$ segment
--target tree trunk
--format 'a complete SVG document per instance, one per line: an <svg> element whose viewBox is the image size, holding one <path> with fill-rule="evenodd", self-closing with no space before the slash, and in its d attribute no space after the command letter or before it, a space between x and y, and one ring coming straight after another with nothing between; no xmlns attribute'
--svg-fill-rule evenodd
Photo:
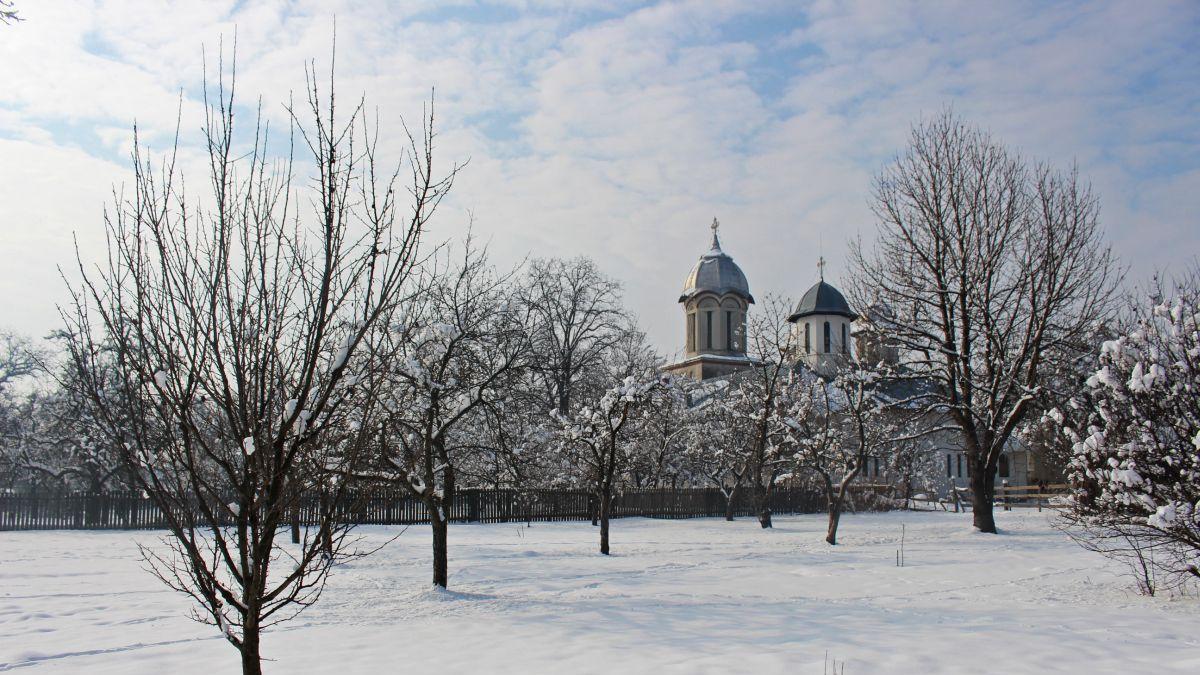
<svg viewBox="0 0 1200 675"><path fill-rule="evenodd" d="M448 530L448 521L439 515L437 506L431 509L431 524L433 535L433 584L442 588L447 588L448 582L448 554L447 550Z"/></svg>
<svg viewBox="0 0 1200 675"><path fill-rule="evenodd" d="M827 535L825 539L828 544L832 545L836 545L837 531L841 513L841 499L835 499L827 501L828 520Z"/></svg>
<svg viewBox="0 0 1200 675"><path fill-rule="evenodd" d="M994 484L995 467L987 467L986 463L972 460L972 474L970 480L972 495L973 524L975 528L984 533L997 533L993 512Z"/></svg>
<svg viewBox="0 0 1200 675"><path fill-rule="evenodd" d="M291 517L291 540L293 544L300 544L300 519L299 508L297 507L292 510Z"/></svg>
<svg viewBox="0 0 1200 675"><path fill-rule="evenodd" d="M763 529L771 528L773 527L772 518L772 514L770 508L764 505L758 514L758 518L760 525Z"/></svg>
<svg viewBox="0 0 1200 675"><path fill-rule="evenodd" d="M735 518L735 508L736 500L741 490L741 486L740 482L733 486L733 488L726 494L726 507L725 520L732 522Z"/></svg>
<svg viewBox="0 0 1200 675"><path fill-rule="evenodd" d="M761 527L764 529L773 527L772 520L772 514L769 505L769 495L767 487L760 483L755 485L753 493L755 512Z"/></svg>
<svg viewBox="0 0 1200 675"><path fill-rule="evenodd" d="M610 516L612 499L611 495L611 491L606 491L601 495L600 502L600 552L604 555L610 555L609 538Z"/></svg>
<svg viewBox="0 0 1200 675"><path fill-rule="evenodd" d="M243 629L242 643L239 647L241 658L243 675L262 675L260 647L260 630L256 611L251 611L246 613Z"/></svg>
<svg viewBox="0 0 1200 675"><path fill-rule="evenodd" d="M329 500L328 495L322 494L319 501L320 509L320 528L318 534L321 539L321 547L326 557L332 560L333 554L333 539L332 535L333 519L333 507Z"/></svg>

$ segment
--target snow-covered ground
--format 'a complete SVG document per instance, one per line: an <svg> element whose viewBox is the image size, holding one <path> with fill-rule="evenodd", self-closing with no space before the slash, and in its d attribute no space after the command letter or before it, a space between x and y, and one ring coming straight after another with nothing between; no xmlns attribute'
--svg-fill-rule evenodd
<svg viewBox="0 0 1200 675"><path fill-rule="evenodd" d="M263 638L268 672L613 673L822 673L826 658L845 663L845 673L1200 673L1200 600L1138 597L1112 563L1082 550L1048 525L1046 513L998 513L1002 536L974 534L964 514L900 513L846 516L837 548L822 543L822 516L778 517L774 531L762 531L753 521L628 519L614 522L612 558L596 554L597 531L586 523L451 526L451 592L429 590L428 528L416 526L376 554L339 569L319 605ZM141 569L133 541L155 542L154 532L0 532L0 671L96 673L218 673L238 670L236 652L212 629L187 620L188 603ZM381 543L399 530L375 526L359 530L369 543ZM907 530L907 566L897 569L894 558L902 522Z"/></svg>

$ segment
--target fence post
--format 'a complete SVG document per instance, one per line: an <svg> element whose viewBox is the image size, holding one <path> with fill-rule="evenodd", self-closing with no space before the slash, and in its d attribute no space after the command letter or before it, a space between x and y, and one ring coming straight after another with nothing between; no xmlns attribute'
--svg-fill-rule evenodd
<svg viewBox="0 0 1200 675"><path fill-rule="evenodd" d="M479 513L479 491L476 489L470 489L464 492L466 492L468 507L468 522L479 522L480 518Z"/></svg>

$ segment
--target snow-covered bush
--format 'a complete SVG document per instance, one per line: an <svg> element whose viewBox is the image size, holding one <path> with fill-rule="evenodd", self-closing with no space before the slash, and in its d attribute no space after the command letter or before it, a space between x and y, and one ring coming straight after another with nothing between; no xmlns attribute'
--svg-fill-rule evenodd
<svg viewBox="0 0 1200 675"><path fill-rule="evenodd" d="M1158 283L1151 301L1134 309L1134 322L1116 338L1101 344L1098 369L1087 381L1094 407L1087 430L1064 429L1075 440L1070 476L1074 489L1074 506L1068 517L1081 531L1085 546L1132 561L1151 593L1158 573L1157 585L1172 584L1189 577L1200 577L1200 270L1194 270L1169 293Z"/></svg>

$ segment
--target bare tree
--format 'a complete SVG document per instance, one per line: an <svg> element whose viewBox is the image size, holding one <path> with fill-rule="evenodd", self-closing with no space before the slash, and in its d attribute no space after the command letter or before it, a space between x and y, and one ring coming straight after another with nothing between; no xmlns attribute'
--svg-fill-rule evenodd
<svg viewBox="0 0 1200 675"><path fill-rule="evenodd" d="M4 474L4 482L11 487L28 476L27 443L29 427L34 420L30 411L39 397L36 391L20 393L13 386L17 381L28 379L39 372L39 360L37 351L26 337L7 331L0 331L0 467Z"/></svg>
<svg viewBox="0 0 1200 675"><path fill-rule="evenodd" d="M533 345L536 353L535 368L546 393L547 405L563 416L571 411L573 395L585 380L591 379L596 387L597 373L603 372L609 352L627 335L628 322L621 308L619 283L601 273L592 260L581 257L569 260L541 259L531 261L520 298L530 316Z"/></svg>
<svg viewBox="0 0 1200 675"><path fill-rule="evenodd" d="M476 250L468 237L459 264L434 267L418 284L420 298L402 322L392 326L389 335L385 407L380 428L376 473L359 475L390 481L422 501L428 511L433 535L433 584L445 588L448 582L448 523L455 496L460 465L487 443L486 412L506 399L511 376L528 363L529 351L523 311L519 303L510 301L509 289L514 274L496 274L487 262L486 251Z"/></svg>
<svg viewBox="0 0 1200 675"><path fill-rule="evenodd" d="M23 411L9 456L13 470L19 472L22 480L30 484L97 492L104 490L128 487L119 445L93 414L84 384L97 383L107 387L110 395L114 393L116 368L112 350L97 355L94 363L102 372L78 373L74 362L68 361L58 372L46 371L47 380L53 380L53 387L42 391L34 391L26 397Z"/></svg>
<svg viewBox="0 0 1200 675"><path fill-rule="evenodd" d="M528 378L517 376L508 379L502 387L508 392L504 399L487 403L481 410L479 452L472 463L465 464L459 474L465 473L477 484L500 488L526 489L548 482L547 472L550 468L549 449L552 445L553 431L551 427L552 418L542 406L541 397L528 391L525 387Z"/></svg>
<svg viewBox="0 0 1200 675"><path fill-rule="evenodd" d="M1103 242L1096 198L1073 171L1061 174L1042 164L1031 165L987 135L948 112L914 127L908 148L876 178L873 208L878 219L876 243L869 249L860 242L851 248L855 301L863 307L880 302L894 310L891 317L871 320L867 326L903 350L908 377L934 382L925 404L948 415L959 431L971 469L974 526L985 532L996 532L992 503L998 460L1035 401L1046 364L1111 310L1120 275L1110 249Z"/></svg>
<svg viewBox="0 0 1200 675"><path fill-rule="evenodd" d="M693 407L687 411L684 423L688 435L684 461L690 473L719 489L725 501L725 520L734 521L736 500L745 486L749 457L746 446L739 437L739 429L736 418L737 410L729 381L717 380L701 385L689 392Z"/></svg>
<svg viewBox="0 0 1200 675"><path fill-rule="evenodd" d="M750 321L748 351L757 364L737 378L735 388L732 392L735 422L740 427L738 433L745 445L747 485L751 489L752 505L762 528L772 528L770 498L777 480L789 463L785 445L786 431L781 423L782 403L779 395L788 381L794 365L792 360L796 351L795 336L786 320L792 304L785 298L769 297L763 303L761 311Z"/></svg>
<svg viewBox="0 0 1200 675"><path fill-rule="evenodd" d="M39 372L44 355L42 350L32 344L28 338L8 331L0 331L0 393L4 392L11 384L17 380L31 376Z"/></svg>
<svg viewBox="0 0 1200 675"><path fill-rule="evenodd" d="M307 110L289 106L291 148L298 143L311 155L309 182L293 182L300 167L293 150L283 160L272 158L266 124L259 118L244 149L234 140L235 76L226 85L223 67L214 92L206 81L204 140L209 160L208 191L201 199L185 190L173 152L158 165L145 158L135 130L133 196L119 198L105 218L109 256L94 270L79 258L83 286L73 289L74 305L62 310L68 329L68 351L95 419L117 443L131 479L160 508L169 530L168 553L145 547L142 553L162 581L195 600L194 618L217 626L240 653L244 673L260 673L261 632L317 601L332 565L355 552L335 505L345 501L351 483L342 479L368 442L380 361L373 343L395 310L415 261L421 234L456 173L434 178L432 106L419 140L410 134L410 213L397 200L396 180L403 165L378 175L375 133L357 102L344 117L334 100L332 69L327 92L320 89L314 68L307 72ZM276 538L306 495L321 498L312 529L296 547ZM95 375L105 349L115 353L115 383Z"/></svg>
<svg viewBox="0 0 1200 675"><path fill-rule="evenodd" d="M908 435L892 439L892 444L889 450L884 456L886 474L897 491L896 496L903 504L905 508L912 508L913 500L917 494L928 494L934 492L937 479L937 472L941 469L935 463L936 453L935 447L931 439L919 435Z"/></svg>

